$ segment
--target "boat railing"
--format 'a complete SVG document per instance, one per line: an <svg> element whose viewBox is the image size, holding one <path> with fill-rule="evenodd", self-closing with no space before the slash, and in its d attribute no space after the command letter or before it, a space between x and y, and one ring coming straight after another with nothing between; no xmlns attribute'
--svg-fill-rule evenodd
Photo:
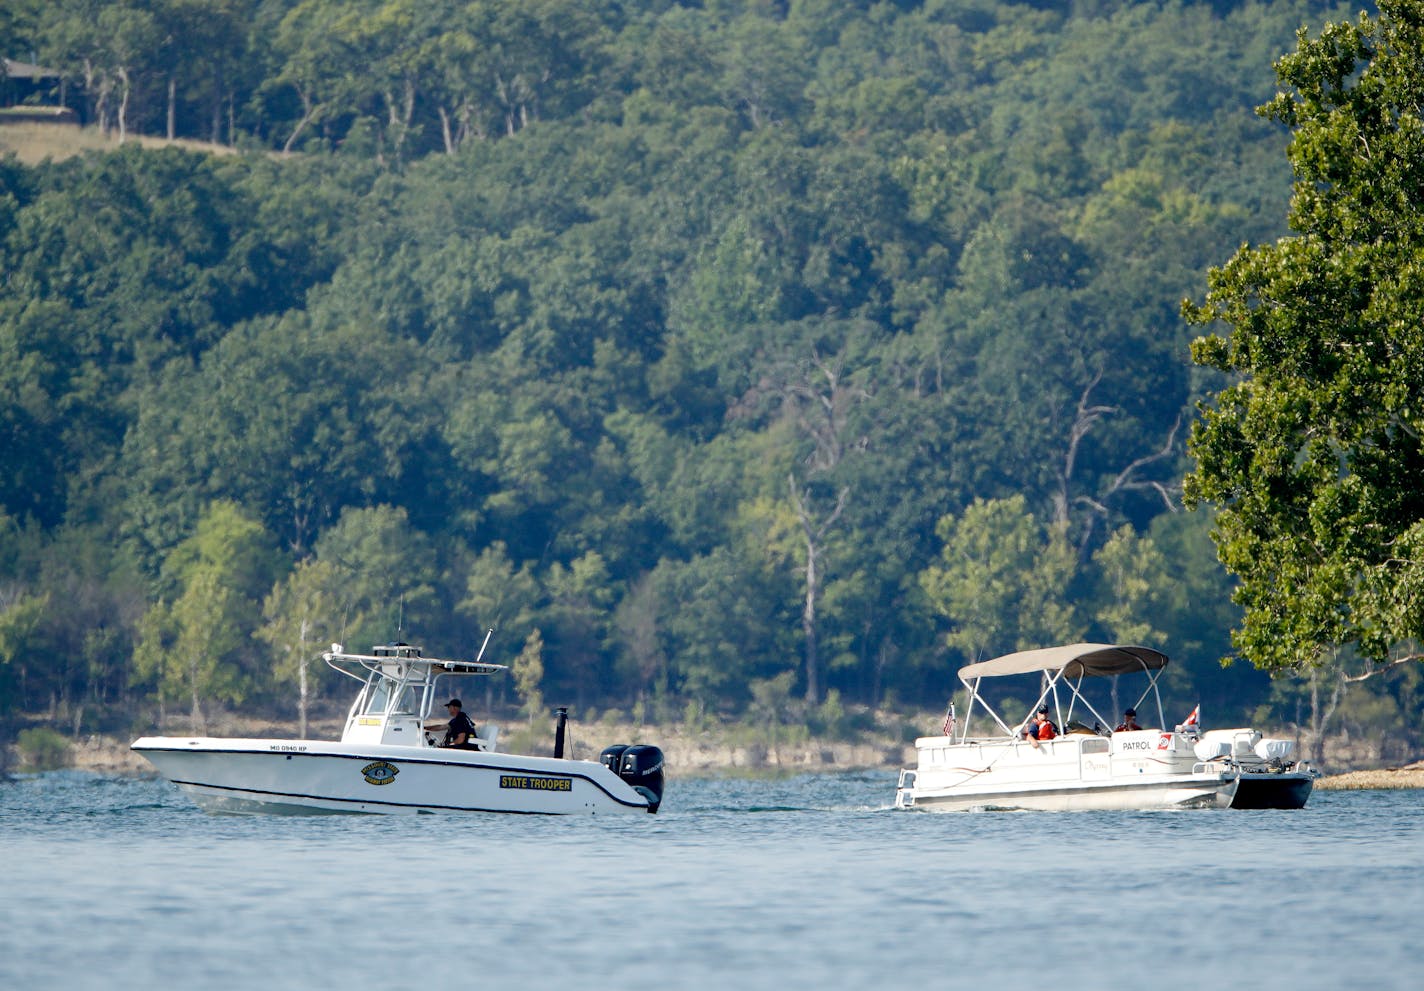
<svg viewBox="0 0 1424 991"><path fill-rule="evenodd" d="M914 794L918 773L916 769L910 768L901 768L899 775L894 808L899 809L905 809L913 807L915 802Z"/></svg>

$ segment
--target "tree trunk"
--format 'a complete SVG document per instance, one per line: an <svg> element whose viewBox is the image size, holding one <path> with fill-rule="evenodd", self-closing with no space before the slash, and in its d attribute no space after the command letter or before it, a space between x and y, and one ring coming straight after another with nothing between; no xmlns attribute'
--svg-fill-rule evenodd
<svg viewBox="0 0 1424 991"><path fill-rule="evenodd" d="M131 92L131 88L127 69L122 67L118 71L121 87L121 97L117 114L117 119L119 134L119 144L125 143L126 135L126 125L127 111Z"/></svg>
<svg viewBox="0 0 1424 991"><path fill-rule="evenodd" d="M167 120L166 132L168 141L174 140L176 136L176 76L169 75L167 91Z"/></svg>
<svg viewBox="0 0 1424 991"><path fill-rule="evenodd" d="M442 136L445 151L447 155L454 154L455 148L449 114L443 105L438 108L438 113L441 123Z"/></svg>
<svg viewBox="0 0 1424 991"><path fill-rule="evenodd" d="M1334 668L1329 668L1333 676L1333 685L1330 691L1328 700L1322 704L1319 680L1322 672L1313 669L1310 676L1310 721L1313 746L1312 759L1323 764L1326 759L1325 734L1328 723L1339 703L1346 684L1340 672Z"/></svg>
<svg viewBox="0 0 1424 991"><path fill-rule="evenodd" d="M303 107L303 115L293 131L283 146L283 154L289 154L292 148L300 135L310 123L314 115L313 105L310 96L300 87L296 87Z"/></svg>
<svg viewBox="0 0 1424 991"><path fill-rule="evenodd" d="M299 739L308 739L309 688L309 684L307 667L304 654L302 659L299 663Z"/></svg>
<svg viewBox="0 0 1424 991"><path fill-rule="evenodd" d="M819 704L819 665L816 626L816 601L819 581L816 566L817 551L808 527L805 531L807 560L806 569L806 593L803 611L803 633L805 637L806 700L812 704Z"/></svg>
<svg viewBox="0 0 1424 991"><path fill-rule="evenodd" d="M205 722L200 702L197 673L194 664L190 669L190 687L191 709L190 715L192 731L196 734L205 735Z"/></svg>
<svg viewBox="0 0 1424 991"><path fill-rule="evenodd" d="M309 621L304 617L300 626L298 652L299 696L298 700L299 720L299 739L307 739L308 729L309 687L307 665L307 637L309 630Z"/></svg>
<svg viewBox="0 0 1424 991"><path fill-rule="evenodd" d="M789 475L790 497L801 525L806 549L806 595L803 610L803 632L805 639L806 701L812 704L820 704L818 640L816 622L816 602L818 597L820 578L817 561L822 549L820 545L825 535L842 513L849 489L841 489L835 508L819 526L813 526L809 507L806 499L798 489L794 475Z"/></svg>

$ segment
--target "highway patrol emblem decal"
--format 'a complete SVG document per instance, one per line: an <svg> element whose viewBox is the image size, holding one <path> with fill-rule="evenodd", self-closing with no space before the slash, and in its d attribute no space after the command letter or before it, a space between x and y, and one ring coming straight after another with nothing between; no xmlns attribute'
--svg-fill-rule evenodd
<svg viewBox="0 0 1424 991"><path fill-rule="evenodd" d="M400 769L387 761L374 761L361 769L366 783L373 785L387 785L393 782Z"/></svg>

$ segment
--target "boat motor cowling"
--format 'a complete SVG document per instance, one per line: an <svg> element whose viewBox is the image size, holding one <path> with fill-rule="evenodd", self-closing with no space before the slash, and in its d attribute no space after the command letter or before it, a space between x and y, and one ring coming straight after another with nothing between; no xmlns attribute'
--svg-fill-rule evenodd
<svg viewBox="0 0 1424 991"><path fill-rule="evenodd" d="M619 776L649 801L649 813L657 812L660 804L665 782L663 753L658 747L650 745L632 745L623 752Z"/></svg>
<svg viewBox="0 0 1424 991"><path fill-rule="evenodd" d="M599 761L616 775L620 775L623 755L630 746L626 744L617 744L606 747L601 753Z"/></svg>

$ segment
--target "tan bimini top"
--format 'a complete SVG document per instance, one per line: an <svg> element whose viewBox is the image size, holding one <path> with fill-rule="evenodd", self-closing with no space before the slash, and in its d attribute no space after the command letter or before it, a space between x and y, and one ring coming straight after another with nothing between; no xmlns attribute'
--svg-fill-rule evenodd
<svg viewBox="0 0 1424 991"><path fill-rule="evenodd" d="M1105 676L1162 669L1169 663L1168 656L1149 647L1088 643L1075 644L1017 652L961 668L957 674L964 682L983 677L994 677L1039 672L1062 672L1069 680L1089 676Z"/></svg>

